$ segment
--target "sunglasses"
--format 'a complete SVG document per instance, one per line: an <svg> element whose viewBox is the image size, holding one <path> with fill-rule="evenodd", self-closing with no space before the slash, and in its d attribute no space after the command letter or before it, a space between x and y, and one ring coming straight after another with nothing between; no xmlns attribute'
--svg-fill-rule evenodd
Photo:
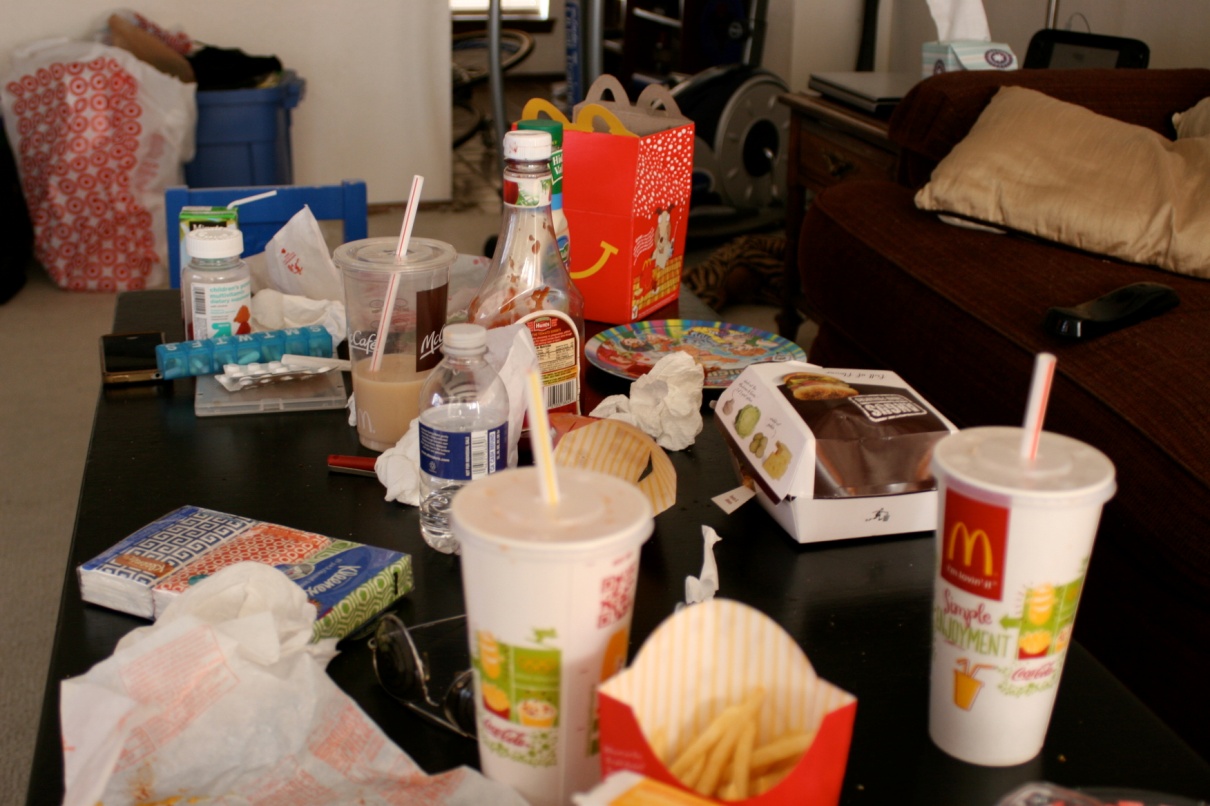
<svg viewBox="0 0 1210 806"><path fill-rule="evenodd" d="M476 738L473 674L470 668L465 616L457 616L426 623L409 628L394 614L388 613L380 618L373 637L369 641L376 677L384 690L411 710L428 720L466 738Z"/></svg>

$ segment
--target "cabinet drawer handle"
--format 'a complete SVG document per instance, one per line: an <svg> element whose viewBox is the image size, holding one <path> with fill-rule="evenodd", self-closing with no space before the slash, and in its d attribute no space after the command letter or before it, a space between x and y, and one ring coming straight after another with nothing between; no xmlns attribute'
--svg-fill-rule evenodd
<svg viewBox="0 0 1210 806"><path fill-rule="evenodd" d="M833 177L838 179L854 169L855 165L842 157L824 150L822 157L829 173Z"/></svg>

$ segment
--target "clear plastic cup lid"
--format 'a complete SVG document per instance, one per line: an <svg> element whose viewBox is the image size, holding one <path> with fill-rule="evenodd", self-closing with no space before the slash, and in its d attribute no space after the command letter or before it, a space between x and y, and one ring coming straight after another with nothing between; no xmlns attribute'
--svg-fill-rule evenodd
<svg viewBox="0 0 1210 806"><path fill-rule="evenodd" d="M410 274L449 268L457 255L451 244L432 239L412 237L409 243L407 253L402 260L396 257L398 239L386 237L359 240L343 244L335 250L333 257L335 263L343 270L393 272L405 268Z"/></svg>

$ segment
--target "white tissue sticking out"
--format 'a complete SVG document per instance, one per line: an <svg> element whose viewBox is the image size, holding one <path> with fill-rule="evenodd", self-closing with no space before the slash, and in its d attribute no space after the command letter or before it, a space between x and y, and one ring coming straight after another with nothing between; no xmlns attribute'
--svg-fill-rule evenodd
<svg viewBox="0 0 1210 806"><path fill-rule="evenodd" d="M720 541L720 537L712 527L702 525L703 543L703 562L700 577L687 576L685 583L685 604L690 605L712 600L719 587L719 580L718 569L713 550L714 544Z"/></svg>
<svg viewBox="0 0 1210 806"><path fill-rule="evenodd" d="M990 34L985 10L981 0L928 0L929 10L937 29L937 41L971 40L990 41Z"/></svg>
<svg viewBox="0 0 1210 806"><path fill-rule="evenodd" d="M700 410L703 398L704 370L691 356L682 352L673 352L660 359L647 374L640 377L633 383L629 397L622 395L608 396L591 412L591 416L606 419L618 419L636 426L655 439L658 445L669 450L681 450L692 445L704 426Z"/></svg>
<svg viewBox="0 0 1210 806"><path fill-rule="evenodd" d="M346 338L346 313L343 301L317 300L301 296L284 294L274 289L266 288L255 293L252 298L251 323L254 331L267 331L315 325L323 326L332 337L334 346L338 346Z"/></svg>
<svg viewBox="0 0 1210 806"><path fill-rule="evenodd" d="M419 462L420 458L418 426L419 418L410 423L407 431L397 444L383 452L375 461L375 471L379 480L386 487L385 500L393 501L412 506L419 506Z"/></svg>
<svg viewBox="0 0 1210 806"><path fill-rule="evenodd" d="M285 294L301 296L316 300L344 301L342 278L332 259L321 229L310 208L304 205L266 244L265 257L268 279L271 286Z"/></svg>

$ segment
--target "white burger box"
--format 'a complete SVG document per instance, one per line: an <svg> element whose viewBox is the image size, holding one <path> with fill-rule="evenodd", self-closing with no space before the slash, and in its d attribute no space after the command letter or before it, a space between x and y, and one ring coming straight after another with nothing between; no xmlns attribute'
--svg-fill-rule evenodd
<svg viewBox="0 0 1210 806"><path fill-rule="evenodd" d="M753 364L723 391L715 406L715 421L725 437L741 482L753 489L760 503L797 542L804 543L935 530L938 492L929 467L934 444L957 429L894 372L879 370L827 369L799 361Z"/></svg>

